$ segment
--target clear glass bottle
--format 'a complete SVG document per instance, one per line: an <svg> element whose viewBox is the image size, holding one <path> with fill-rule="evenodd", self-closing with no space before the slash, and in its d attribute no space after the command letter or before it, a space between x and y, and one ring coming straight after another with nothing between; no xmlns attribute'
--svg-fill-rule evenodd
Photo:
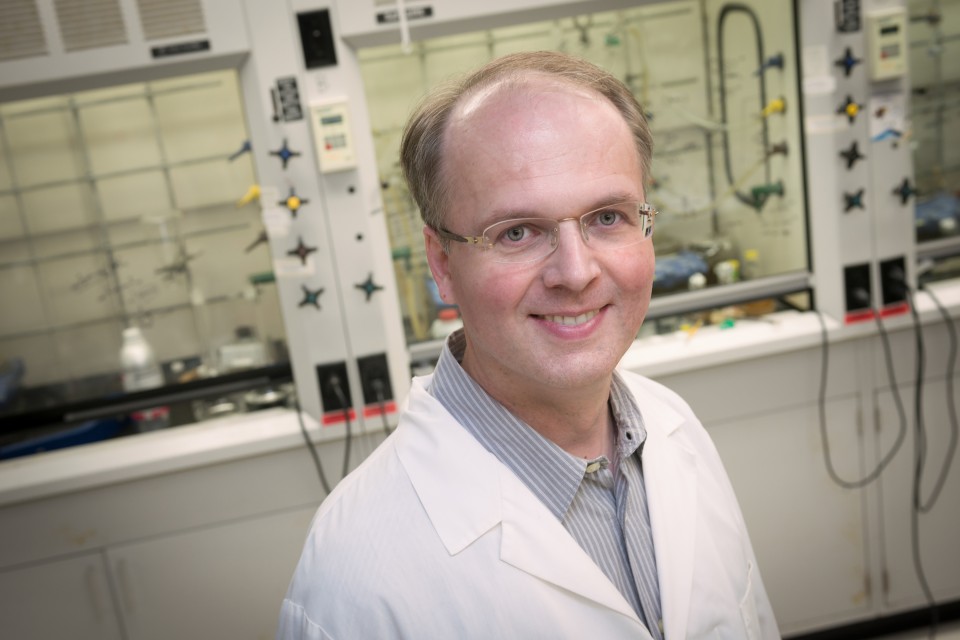
<svg viewBox="0 0 960 640"><path fill-rule="evenodd" d="M124 391L132 392L161 387L164 383L163 371L150 344L143 335L139 327L129 327L123 330L123 341L120 353L122 373L122 383ZM136 411L132 415L135 428L139 431L149 431L169 426L169 407L152 407Z"/></svg>

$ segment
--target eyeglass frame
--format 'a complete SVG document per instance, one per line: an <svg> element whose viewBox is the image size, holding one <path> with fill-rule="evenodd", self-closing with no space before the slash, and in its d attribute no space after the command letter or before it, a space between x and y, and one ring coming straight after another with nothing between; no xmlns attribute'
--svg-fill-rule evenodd
<svg viewBox="0 0 960 640"><path fill-rule="evenodd" d="M542 216L531 216L519 218L513 218L497 221L482 230L479 236L468 236L457 234L441 226L433 228L441 238L467 244L469 246L474 246L487 250L492 248L495 244L487 239L486 234L493 227L507 223L514 222L520 223L524 221L535 220L543 220L555 223L555 231L559 230L560 223L567 221L578 221L582 238L586 246L590 246L586 228L583 222L586 217L599 212L607 208L625 204L637 204L637 214L649 219L649 226L641 241L652 236L656 216L660 213L654 206L649 203L640 201L621 201L604 205L580 215L558 219L554 219ZM521 264L545 258L555 252L559 244L559 234L555 232L557 242L548 253L530 260L517 262L505 262L505 264Z"/></svg>

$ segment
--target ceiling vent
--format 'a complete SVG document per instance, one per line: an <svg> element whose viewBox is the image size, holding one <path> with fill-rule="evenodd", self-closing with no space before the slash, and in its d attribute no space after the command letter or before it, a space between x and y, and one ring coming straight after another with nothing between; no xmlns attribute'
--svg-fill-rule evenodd
<svg viewBox="0 0 960 640"><path fill-rule="evenodd" d="M127 37L119 0L55 0L55 8L65 51L70 52L119 45L127 43Z"/></svg>
<svg viewBox="0 0 960 640"><path fill-rule="evenodd" d="M144 37L148 41L170 38L206 32L206 28L201 4L201 0L137 0Z"/></svg>
<svg viewBox="0 0 960 640"><path fill-rule="evenodd" d="M0 5L0 61L7 61L16 59L46 55L48 51L41 24L38 11L34 0L1 0Z"/></svg>

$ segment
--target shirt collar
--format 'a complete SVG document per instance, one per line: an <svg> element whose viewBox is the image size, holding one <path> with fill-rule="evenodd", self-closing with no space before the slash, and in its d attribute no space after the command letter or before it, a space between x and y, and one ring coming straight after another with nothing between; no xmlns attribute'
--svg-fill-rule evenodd
<svg viewBox="0 0 960 640"><path fill-rule="evenodd" d="M429 391L465 429L517 476L548 508L559 520L563 520L582 482L589 461L573 456L523 422L485 392L460 365L466 345L463 329L450 334L438 361ZM647 438L642 416L634 398L618 372L614 371L610 396L610 406L618 430L617 449L622 459L633 455Z"/></svg>

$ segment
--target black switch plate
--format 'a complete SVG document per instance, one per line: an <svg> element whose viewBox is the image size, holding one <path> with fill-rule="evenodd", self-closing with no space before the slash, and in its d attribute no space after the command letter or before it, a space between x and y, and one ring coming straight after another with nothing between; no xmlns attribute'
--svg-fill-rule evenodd
<svg viewBox="0 0 960 640"><path fill-rule="evenodd" d="M315 11L296 14L299 28L306 69L337 65L337 61L330 19L329 10L324 9Z"/></svg>

